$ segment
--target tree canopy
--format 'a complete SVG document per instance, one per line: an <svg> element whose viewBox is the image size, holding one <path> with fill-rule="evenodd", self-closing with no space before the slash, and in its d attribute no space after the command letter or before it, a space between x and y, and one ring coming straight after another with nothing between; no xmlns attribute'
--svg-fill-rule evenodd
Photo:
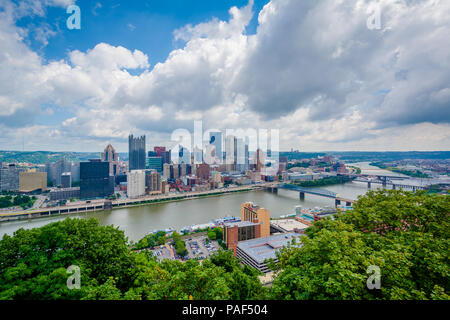
<svg viewBox="0 0 450 320"><path fill-rule="evenodd" d="M233 257L232 253L221 250L212 257L201 262L192 260L185 262L170 260L157 261L149 251L144 250L139 253L128 248L127 239L122 231L111 226L99 226L97 219L67 219L40 228L28 230L20 229L12 236L5 235L0 242L0 299L157 299L234 299L255 299L263 297L264 290L257 277L257 273L242 265ZM65 270L72 265L80 266L81 275L81 288L71 290L66 286L69 275ZM179 234L174 237L179 241Z"/></svg>
<svg viewBox="0 0 450 320"><path fill-rule="evenodd" d="M273 284L271 296L277 299L449 299L449 250L450 246L449 231L450 198L446 196L427 195L423 192L412 193L399 190L384 190L376 192L371 191L358 199L354 206L354 210L338 214L334 220L329 219L317 221L313 227L307 229L306 236L302 238L303 247L283 249L280 255L279 274ZM379 266L381 275L381 289L368 289L367 282L370 275L367 271L369 266Z"/></svg>

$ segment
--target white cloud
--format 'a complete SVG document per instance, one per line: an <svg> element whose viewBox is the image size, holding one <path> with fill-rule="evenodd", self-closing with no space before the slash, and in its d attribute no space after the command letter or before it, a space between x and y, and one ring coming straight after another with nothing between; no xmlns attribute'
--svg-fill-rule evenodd
<svg viewBox="0 0 450 320"><path fill-rule="evenodd" d="M165 61L150 68L147 55L140 51L102 43L85 52L75 50L68 53L68 59L46 63L23 43L24 30L14 25L18 15L12 13L11 4L0 15L0 82L0 123L5 127L34 126L34 116L48 109L42 105L55 104L70 111L74 115L52 129L54 139L77 141L124 141L129 132L152 134L160 139L178 127L191 128L193 120L202 118L206 127L227 128L279 128L282 149L298 148L307 150L334 149L397 150L432 148L449 149L450 95L450 48L447 44L450 31L450 2L442 0L424 1L381 0L382 30L370 30L366 27L368 0L320 1L271 0L258 15L258 27L255 35L246 35L245 29L252 17L252 0L246 8L231 8L228 22L215 19L195 25L189 25L174 31L174 40L185 42L181 49L173 50ZM66 5L69 1L48 1L41 5L28 0L21 8L20 13L45 15L45 5Z"/></svg>

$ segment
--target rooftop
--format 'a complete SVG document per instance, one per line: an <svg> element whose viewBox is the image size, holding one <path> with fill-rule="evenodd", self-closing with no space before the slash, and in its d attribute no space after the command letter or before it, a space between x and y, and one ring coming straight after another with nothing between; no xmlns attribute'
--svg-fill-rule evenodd
<svg viewBox="0 0 450 320"><path fill-rule="evenodd" d="M253 240L240 241L237 246L259 264L263 264L266 259L276 259L275 253L284 246L285 246L293 240L293 238L299 238L299 235L295 233L284 233L262 238L252 239Z"/></svg>
<svg viewBox="0 0 450 320"><path fill-rule="evenodd" d="M249 221L237 221L235 222L228 222L224 223L224 226L228 227L232 227L237 226L238 228L240 227L244 227L257 225L259 224Z"/></svg>
<svg viewBox="0 0 450 320"><path fill-rule="evenodd" d="M296 220L297 219L280 219L278 220L271 220L271 224L285 231L286 232L293 232L295 228L296 229L300 229L300 230L308 228L309 226Z"/></svg>

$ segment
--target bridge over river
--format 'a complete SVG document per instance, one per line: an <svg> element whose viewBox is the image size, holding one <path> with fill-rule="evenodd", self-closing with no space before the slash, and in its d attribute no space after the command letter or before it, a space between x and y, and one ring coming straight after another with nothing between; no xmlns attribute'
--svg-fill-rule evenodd
<svg viewBox="0 0 450 320"><path fill-rule="evenodd" d="M295 185L286 183L282 184L272 184L271 186L267 186L267 189L272 192L278 192L278 189L282 189L294 191L299 192L299 198L304 200L305 194L309 194L335 199L335 204L336 206L341 204L341 202L345 202L347 206L352 205L355 201L355 200L343 198L336 193L335 192L320 188L308 188Z"/></svg>

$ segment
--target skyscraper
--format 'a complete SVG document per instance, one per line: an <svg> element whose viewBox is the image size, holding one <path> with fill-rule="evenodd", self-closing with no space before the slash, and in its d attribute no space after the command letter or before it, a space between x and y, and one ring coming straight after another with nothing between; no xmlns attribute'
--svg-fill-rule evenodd
<svg viewBox="0 0 450 320"><path fill-rule="evenodd" d="M154 156L149 156L146 160L146 169L150 169L155 170L159 173L161 174L163 171L163 162L162 157Z"/></svg>
<svg viewBox="0 0 450 320"><path fill-rule="evenodd" d="M223 159L222 140L222 132L218 131L216 132L210 132L210 139L209 144L215 147L215 156L217 160L217 163L221 163Z"/></svg>
<svg viewBox="0 0 450 320"><path fill-rule="evenodd" d="M102 161L110 163L109 164L109 169L110 175L114 176L118 174L119 166L118 158L118 154L112 146L111 144L108 144L101 156Z"/></svg>
<svg viewBox="0 0 450 320"><path fill-rule="evenodd" d="M62 158L55 162L47 163L46 166L47 177L48 181L52 183L54 185L52 186L57 186L61 185L61 177L62 173L67 172L71 172L72 168L72 163L66 159Z"/></svg>
<svg viewBox="0 0 450 320"><path fill-rule="evenodd" d="M145 135L140 137L135 138L132 134L129 137L129 164L128 171L137 170L141 170L145 169L146 148L145 143Z"/></svg>
<svg viewBox="0 0 450 320"><path fill-rule="evenodd" d="M191 157L190 153L188 149L182 146L181 145L179 149L178 160L178 164L190 164L191 162Z"/></svg>
<svg viewBox="0 0 450 320"><path fill-rule="evenodd" d="M134 170L127 173L127 196L130 198L137 198L145 194L146 176L145 171L141 170Z"/></svg>
<svg viewBox="0 0 450 320"><path fill-rule="evenodd" d="M114 193L114 177L109 175L109 162L103 162L99 160L91 160L88 162L80 162L80 199L103 198L108 196Z"/></svg>

